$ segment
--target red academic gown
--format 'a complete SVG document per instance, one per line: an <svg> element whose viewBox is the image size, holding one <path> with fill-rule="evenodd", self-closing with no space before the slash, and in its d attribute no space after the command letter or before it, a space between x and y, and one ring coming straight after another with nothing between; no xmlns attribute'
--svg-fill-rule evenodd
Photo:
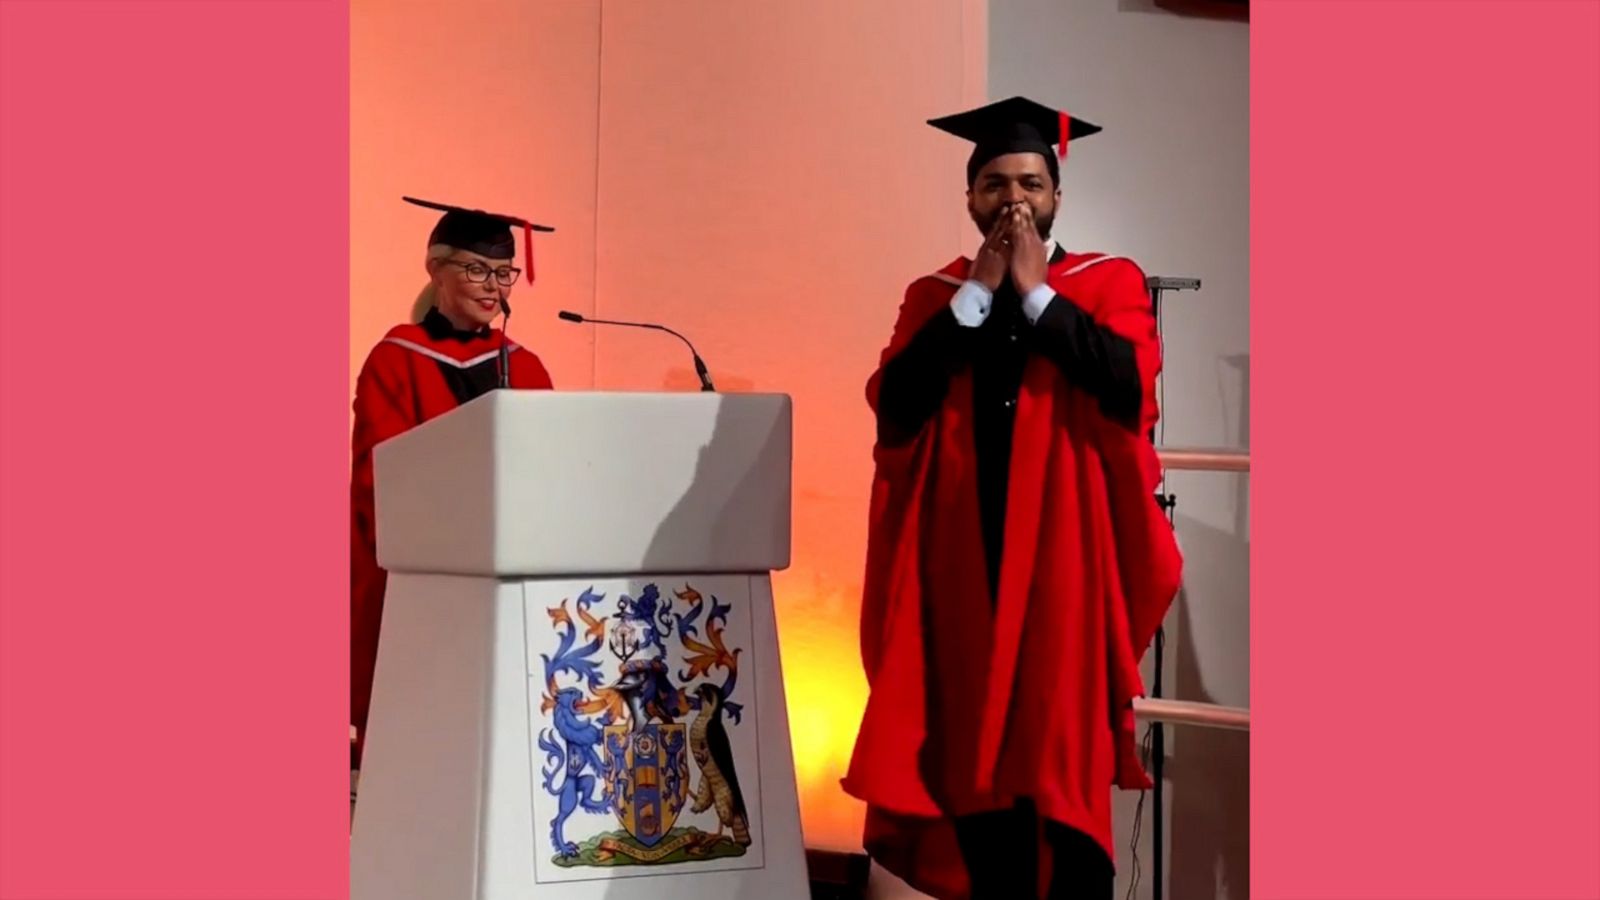
<svg viewBox="0 0 1600 900"><path fill-rule="evenodd" d="M436 311L431 311L421 324L398 325L371 351L359 375L355 392L351 501L351 715L360 741L364 742L387 575L377 564L372 453L376 445L494 388L498 383L499 330L471 333L458 332ZM550 389L553 383L536 354L512 342L509 349L510 387L520 389ZM359 764L360 742L351 753L353 767Z"/></svg>
<svg viewBox="0 0 1600 900"><path fill-rule="evenodd" d="M1110 787L1142 789L1152 785L1140 762L1130 701L1144 692L1137 664L1177 591L1181 562L1173 533L1154 499L1160 469L1147 436L1158 417L1152 384L1160 368L1160 350L1143 273L1121 257L1061 254L1048 267L1047 283L1080 321L1119 339L1139 384L1125 416L1113 420L1101 398L1068 379L1062 366L1038 353L1020 363L1003 516L1004 540L991 593L980 523L971 369L954 369L942 399L914 437L876 445L860 643L870 694L844 787L869 805L864 844L875 859L919 890L941 898L964 898L969 887L950 818L1002 808L1027 797L1044 817L1090 835L1114 859ZM866 391L876 412L885 368L937 316L946 311L971 262L961 259L909 285L891 341Z"/></svg>

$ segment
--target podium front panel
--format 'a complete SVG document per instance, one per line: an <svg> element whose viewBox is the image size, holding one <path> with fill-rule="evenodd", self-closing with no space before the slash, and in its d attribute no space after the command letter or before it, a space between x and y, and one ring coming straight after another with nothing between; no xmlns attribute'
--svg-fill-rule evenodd
<svg viewBox="0 0 1600 900"><path fill-rule="evenodd" d="M379 563L389 571L518 577L638 573L767 572L789 567L793 404L785 395L495 391L380 445L375 451Z"/></svg>

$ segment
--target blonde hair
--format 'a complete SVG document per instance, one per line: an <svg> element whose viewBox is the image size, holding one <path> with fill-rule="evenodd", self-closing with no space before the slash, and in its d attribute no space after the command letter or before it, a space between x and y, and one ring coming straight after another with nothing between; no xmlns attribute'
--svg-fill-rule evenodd
<svg viewBox="0 0 1600 900"><path fill-rule="evenodd" d="M436 295L437 291L435 283L430 279L417 296L412 307L410 322L415 323L420 323L429 311L436 303ZM455 252L455 248L447 244L431 244L426 251L425 263L448 258Z"/></svg>

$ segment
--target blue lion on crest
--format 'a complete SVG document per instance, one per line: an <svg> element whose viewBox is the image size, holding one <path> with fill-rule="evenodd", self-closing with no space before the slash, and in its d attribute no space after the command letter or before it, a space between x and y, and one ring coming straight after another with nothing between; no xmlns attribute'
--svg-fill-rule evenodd
<svg viewBox="0 0 1600 900"><path fill-rule="evenodd" d="M565 624L556 653L542 656L547 690L545 709L552 712L553 727L541 731L537 745L548 754L546 765L542 770L544 790L559 798L559 812L551 824L550 840L561 857L577 856L578 846L564 837L564 824L579 806L587 812L604 813L609 805L605 796L594 797L594 790L605 785L605 768L598 755L604 727L612 722L613 714L607 709L599 719L584 718L594 705L579 687L556 688L558 674L574 674L592 690L600 685L599 661L591 658L601 645L601 637L596 633L599 623L588 614L589 608L604 598L588 589L579 596L576 606L592 640L577 648L577 626L566 612L565 603L550 614L558 626ZM564 773L564 777L558 786L556 778Z"/></svg>

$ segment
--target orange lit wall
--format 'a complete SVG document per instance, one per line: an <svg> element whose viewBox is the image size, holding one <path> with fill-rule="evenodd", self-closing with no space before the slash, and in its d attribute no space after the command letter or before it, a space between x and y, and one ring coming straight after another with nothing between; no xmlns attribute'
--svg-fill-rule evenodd
<svg viewBox="0 0 1600 900"><path fill-rule="evenodd" d="M382 331L405 317L422 282L422 253L433 216L398 201L405 194L520 214L559 228L537 246L538 283L516 288L511 332L543 356L559 389L690 390L696 386L685 350L668 336L565 325L555 310L666 323L692 337L722 390L788 392L795 400L794 566L776 578L780 638L806 837L809 846L859 847L861 808L838 789L865 696L856 638L873 425L861 394L907 283L973 245L962 199L963 147L922 124L927 118L984 102L984 0L817 0L755 3L732 0L484 0L464 3L356 0L352 4L352 193L351 378Z"/></svg>

